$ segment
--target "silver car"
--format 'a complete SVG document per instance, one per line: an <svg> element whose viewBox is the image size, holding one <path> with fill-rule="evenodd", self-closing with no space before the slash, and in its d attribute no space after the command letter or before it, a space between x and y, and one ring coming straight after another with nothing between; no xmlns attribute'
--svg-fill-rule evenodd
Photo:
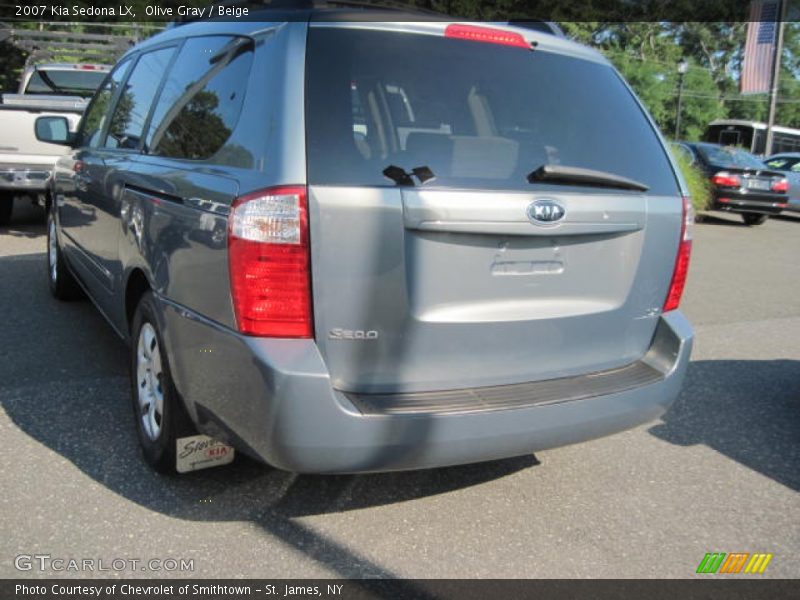
<svg viewBox="0 0 800 600"><path fill-rule="evenodd" d="M789 196L787 205L784 210L796 212L800 212L800 153L797 152L793 153L781 153L769 157L763 160L769 167L776 170L785 172L789 185Z"/></svg>
<svg viewBox="0 0 800 600"><path fill-rule="evenodd" d="M658 417L677 399L692 347L693 331L678 307L689 265L691 214L681 178L655 125L622 78L599 53L550 33L508 26L415 21L415 15L384 20L334 10L281 14L266 8L251 21L204 21L173 27L137 46L121 59L89 107L77 136L60 140L73 148L56 166L49 217L48 277L58 299L85 292L130 347L134 418L146 459L160 471L173 471L188 439L198 431L278 468L298 472L361 472L424 468L510 457L612 434Z"/></svg>

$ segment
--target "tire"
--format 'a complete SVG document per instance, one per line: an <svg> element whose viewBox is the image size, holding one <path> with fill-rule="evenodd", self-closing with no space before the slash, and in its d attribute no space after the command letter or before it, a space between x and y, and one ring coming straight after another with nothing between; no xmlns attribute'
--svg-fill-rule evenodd
<svg viewBox="0 0 800 600"><path fill-rule="evenodd" d="M136 429L144 458L153 469L163 474L175 474L176 459L175 455L177 439L197 433L184 407L173 382L157 320L153 293L148 291L142 296L136 309L133 321L131 344L131 395Z"/></svg>
<svg viewBox="0 0 800 600"><path fill-rule="evenodd" d="M745 224L749 226L760 225L766 222L769 217L770 216L756 213L742 213L742 218Z"/></svg>
<svg viewBox="0 0 800 600"><path fill-rule="evenodd" d="M67 265L59 244L57 240L55 218L52 211L47 211L47 273L50 292L56 299L64 301L74 300L83 297L83 292Z"/></svg>
<svg viewBox="0 0 800 600"><path fill-rule="evenodd" d="M10 224L12 214L13 210L14 198L13 194L4 193L0 193L0 226L6 226Z"/></svg>

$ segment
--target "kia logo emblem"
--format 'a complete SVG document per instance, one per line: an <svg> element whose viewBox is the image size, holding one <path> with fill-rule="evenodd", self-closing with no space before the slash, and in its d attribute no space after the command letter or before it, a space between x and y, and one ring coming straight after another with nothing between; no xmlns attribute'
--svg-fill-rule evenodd
<svg viewBox="0 0 800 600"><path fill-rule="evenodd" d="M538 224L552 225L562 220L565 216L566 212L565 208L554 200L546 199L540 199L530 204L527 209L527 215L531 222Z"/></svg>

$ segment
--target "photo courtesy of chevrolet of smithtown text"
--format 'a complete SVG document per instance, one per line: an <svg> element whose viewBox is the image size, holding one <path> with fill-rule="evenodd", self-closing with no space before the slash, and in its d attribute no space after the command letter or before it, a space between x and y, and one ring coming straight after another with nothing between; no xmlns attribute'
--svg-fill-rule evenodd
<svg viewBox="0 0 800 600"><path fill-rule="evenodd" d="M795 598L800 574L800 149L800 0L502 0L62 0L1 0L0 28L0 431L8 454L0 466L0 599L208 600L275 597L302 599L670 599L749 600Z"/></svg>

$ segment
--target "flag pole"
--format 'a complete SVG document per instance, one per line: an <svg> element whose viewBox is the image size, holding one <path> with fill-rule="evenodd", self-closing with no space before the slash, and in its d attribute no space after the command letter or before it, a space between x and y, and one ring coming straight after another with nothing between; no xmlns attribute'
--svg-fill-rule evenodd
<svg viewBox="0 0 800 600"><path fill-rule="evenodd" d="M775 46L775 52L773 60L773 69L771 78L770 95L770 101L768 117L767 132L764 155L769 157L772 153L774 134L773 130L775 125L775 117L779 87L780 70L781 68L785 18L787 1L785 0L779 0L779 5L777 29L777 40Z"/></svg>

